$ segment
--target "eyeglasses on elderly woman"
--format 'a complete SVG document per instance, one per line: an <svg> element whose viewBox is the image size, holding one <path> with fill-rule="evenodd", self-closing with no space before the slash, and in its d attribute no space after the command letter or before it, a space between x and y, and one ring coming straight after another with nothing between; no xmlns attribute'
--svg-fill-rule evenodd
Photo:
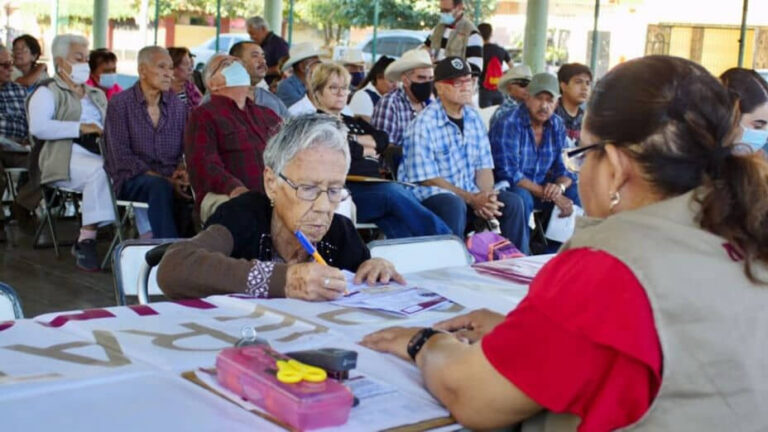
<svg viewBox="0 0 768 432"><path fill-rule="evenodd" d="M296 191L296 195L300 200L312 202L318 199L320 195L324 192L326 193L330 202L335 203L341 202L349 198L351 194L350 194L349 190L343 187L332 187L324 189L314 185L296 184L281 173L277 175L293 189Z"/></svg>

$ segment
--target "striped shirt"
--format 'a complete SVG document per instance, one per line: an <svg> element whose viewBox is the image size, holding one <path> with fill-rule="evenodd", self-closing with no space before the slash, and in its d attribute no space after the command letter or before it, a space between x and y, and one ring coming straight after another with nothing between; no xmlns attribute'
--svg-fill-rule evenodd
<svg viewBox="0 0 768 432"><path fill-rule="evenodd" d="M483 48L484 42L479 32L475 30L469 36L465 53L466 60L472 65L477 67L478 72L483 70ZM436 60L439 61L445 58L445 48L449 39L451 34L455 30L450 26L446 26L440 45L440 49L437 54ZM431 35L425 40L425 45L431 48L432 44ZM466 19L465 17L461 19Z"/></svg>
<svg viewBox="0 0 768 432"><path fill-rule="evenodd" d="M401 181L417 183L436 178L442 178L458 188L474 193L480 192L476 182L476 171L483 169L492 169L494 165L486 130L479 113L472 107L467 105L463 106L463 134L458 125L450 120L442 104L438 99L426 108L407 128L403 138L403 160L398 174ZM416 197L422 201L436 194L452 192L438 187L418 186L413 190Z"/></svg>

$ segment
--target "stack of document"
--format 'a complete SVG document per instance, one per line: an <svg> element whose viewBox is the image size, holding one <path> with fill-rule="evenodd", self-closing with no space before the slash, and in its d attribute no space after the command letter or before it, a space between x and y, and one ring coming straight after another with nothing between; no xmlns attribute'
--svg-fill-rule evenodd
<svg viewBox="0 0 768 432"><path fill-rule="evenodd" d="M358 284L353 284L354 274L345 272L348 282L348 294L330 303L342 306L376 310L403 317L408 317L421 312L430 310L450 304L449 300L427 289L413 285L401 285L395 282L374 285Z"/></svg>
<svg viewBox="0 0 768 432"><path fill-rule="evenodd" d="M552 255L541 255L522 258L518 258L474 264L472 267L479 273L492 276L515 283L527 285L531 283L538 273L541 268L551 259Z"/></svg>

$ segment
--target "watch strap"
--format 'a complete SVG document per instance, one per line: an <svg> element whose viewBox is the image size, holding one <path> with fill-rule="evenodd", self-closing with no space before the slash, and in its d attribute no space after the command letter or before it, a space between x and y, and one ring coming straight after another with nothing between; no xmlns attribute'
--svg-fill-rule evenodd
<svg viewBox="0 0 768 432"><path fill-rule="evenodd" d="M430 328L423 328L413 336L409 342L407 347L407 351L412 360L415 362L416 355L417 355L429 339L436 334L443 332Z"/></svg>

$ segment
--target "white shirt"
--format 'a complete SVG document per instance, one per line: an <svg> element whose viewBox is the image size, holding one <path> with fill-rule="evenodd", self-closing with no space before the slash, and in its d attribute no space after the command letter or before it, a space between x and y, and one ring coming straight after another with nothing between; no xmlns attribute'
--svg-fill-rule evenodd
<svg viewBox="0 0 768 432"><path fill-rule="evenodd" d="M288 110L291 116L294 117L304 114L315 113L317 112L317 108L311 102L305 93L304 97L289 107ZM341 113L348 116L354 116L347 105L342 109Z"/></svg>
<svg viewBox="0 0 768 432"><path fill-rule="evenodd" d="M29 133L40 140L51 140L71 138L76 138L80 136L80 123L94 123L103 129L103 119L100 111L87 95L81 99L81 116L79 121L60 121L54 119L55 111L55 103L53 93L46 87L39 87L33 94L29 102L29 110L30 114L29 123Z"/></svg>
<svg viewBox="0 0 768 432"><path fill-rule="evenodd" d="M355 92L348 106L350 110L356 116L361 116L372 117L374 108L374 104L370 96L366 90L370 90L381 96L383 95L380 94L372 83L368 83L366 87Z"/></svg>

